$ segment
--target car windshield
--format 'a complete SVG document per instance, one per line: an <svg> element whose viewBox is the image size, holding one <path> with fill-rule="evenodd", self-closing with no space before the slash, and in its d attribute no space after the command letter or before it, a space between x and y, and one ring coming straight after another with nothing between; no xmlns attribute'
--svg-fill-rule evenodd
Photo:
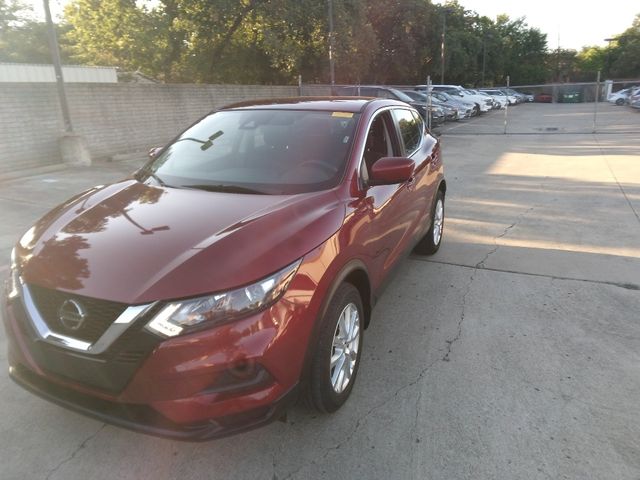
<svg viewBox="0 0 640 480"><path fill-rule="evenodd" d="M408 96L412 98L413 100L421 102L426 102L427 100L427 95L423 93L413 91L415 92L401 92Z"/></svg>
<svg viewBox="0 0 640 480"><path fill-rule="evenodd" d="M278 194L293 194L333 188L342 178L348 152L359 115L347 112L254 109L221 111L207 116L184 132L157 157L140 171L141 180L150 179L165 186L200 189L233 193Z"/></svg>
<svg viewBox="0 0 640 480"><path fill-rule="evenodd" d="M409 103L413 102L413 99L406 94L399 90L393 89L389 89L397 98L399 100Z"/></svg>
<svg viewBox="0 0 640 480"><path fill-rule="evenodd" d="M457 95L455 97L451 94L446 92L441 92L441 96L442 94L447 100L456 102L460 102L461 100L458 95L454 92L453 95Z"/></svg>

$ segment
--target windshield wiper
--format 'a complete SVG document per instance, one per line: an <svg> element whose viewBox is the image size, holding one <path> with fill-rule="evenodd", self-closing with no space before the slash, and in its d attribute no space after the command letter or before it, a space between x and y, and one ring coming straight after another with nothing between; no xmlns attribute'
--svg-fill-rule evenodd
<svg viewBox="0 0 640 480"><path fill-rule="evenodd" d="M196 189L213 192L235 193L248 194L265 194L265 192L258 190L240 186L230 185L203 184L202 184L200 185L182 185L182 187Z"/></svg>
<svg viewBox="0 0 640 480"><path fill-rule="evenodd" d="M154 173L149 171L149 172L146 173L155 180L159 185L163 187L167 187L168 186L159 176Z"/></svg>
<svg viewBox="0 0 640 480"><path fill-rule="evenodd" d="M141 168L135 176L136 180L142 181L142 178L146 176L147 178L150 177L154 179L160 186L165 187L170 186L163 180L154 172L150 168Z"/></svg>

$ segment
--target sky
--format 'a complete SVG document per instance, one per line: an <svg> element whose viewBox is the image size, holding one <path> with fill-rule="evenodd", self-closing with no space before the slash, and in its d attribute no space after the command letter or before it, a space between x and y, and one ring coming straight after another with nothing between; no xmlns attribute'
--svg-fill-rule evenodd
<svg viewBox="0 0 640 480"><path fill-rule="evenodd" d="M581 0L457 0L465 9L475 11L479 14L494 19L500 14L506 14L512 19L524 17L528 26L537 28L547 35L548 49L560 48L580 50L584 46L603 46L607 44L606 39L621 33L631 26L636 14L640 14L640 0L608 0L602 3ZM433 3L442 4L444 0L434 0Z"/></svg>
<svg viewBox="0 0 640 480"><path fill-rule="evenodd" d="M497 15L505 13L512 19L523 17L528 25L539 29L547 35L548 49L562 48L579 50L584 46L603 46L607 44L605 39L621 33L632 25L635 15L640 13L640 2L636 0L608 0L602 3L590 2L582 0L458 0L466 9L475 11L479 14L495 19ZM23 4L32 5L38 18L44 18L42 0L23 0ZM53 16L60 16L63 7L69 0L49 0ZM442 4L445 0L431 0L435 3Z"/></svg>

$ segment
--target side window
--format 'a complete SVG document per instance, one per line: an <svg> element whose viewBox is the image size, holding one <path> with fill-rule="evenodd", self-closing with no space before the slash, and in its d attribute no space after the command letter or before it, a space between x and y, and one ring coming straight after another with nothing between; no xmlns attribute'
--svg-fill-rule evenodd
<svg viewBox="0 0 640 480"><path fill-rule="evenodd" d="M394 156L393 146L390 133L388 127L388 122L384 120L388 117L386 112L377 116L373 121L369 129L365 146L364 155L364 161L366 168L364 173L368 179L371 168L375 162L381 158L386 157Z"/></svg>
<svg viewBox="0 0 640 480"><path fill-rule="evenodd" d="M419 128L421 139L423 135L424 137L425 130L425 126L423 118L417 112L413 111L412 112L413 117L416 121Z"/></svg>
<svg viewBox="0 0 640 480"><path fill-rule="evenodd" d="M421 142L423 129L422 122L420 121L414 116L412 111L404 109L393 109L393 116L398 127L405 149L405 154L407 157L413 154L418 148Z"/></svg>

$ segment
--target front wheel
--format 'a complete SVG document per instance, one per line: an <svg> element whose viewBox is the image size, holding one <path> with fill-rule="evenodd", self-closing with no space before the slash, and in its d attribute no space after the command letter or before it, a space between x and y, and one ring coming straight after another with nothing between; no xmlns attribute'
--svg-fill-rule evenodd
<svg viewBox="0 0 640 480"><path fill-rule="evenodd" d="M335 293L321 321L319 337L312 363L308 381L308 398L310 406L323 413L330 413L339 409L346 401L349 396L354 385L362 351L362 334L364 323L362 301L358 290L351 283L342 283Z"/></svg>
<svg viewBox="0 0 640 480"><path fill-rule="evenodd" d="M618 98L615 103L616 105L620 106L624 104L624 99L622 98Z"/></svg>
<svg viewBox="0 0 640 480"><path fill-rule="evenodd" d="M441 243L444 225L444 218L445 214L444 205L444 193L440 189L436 196L431 218L431 225L427 233L418 244L415 249L416 253L430 255L437 252Z"/></svg>

